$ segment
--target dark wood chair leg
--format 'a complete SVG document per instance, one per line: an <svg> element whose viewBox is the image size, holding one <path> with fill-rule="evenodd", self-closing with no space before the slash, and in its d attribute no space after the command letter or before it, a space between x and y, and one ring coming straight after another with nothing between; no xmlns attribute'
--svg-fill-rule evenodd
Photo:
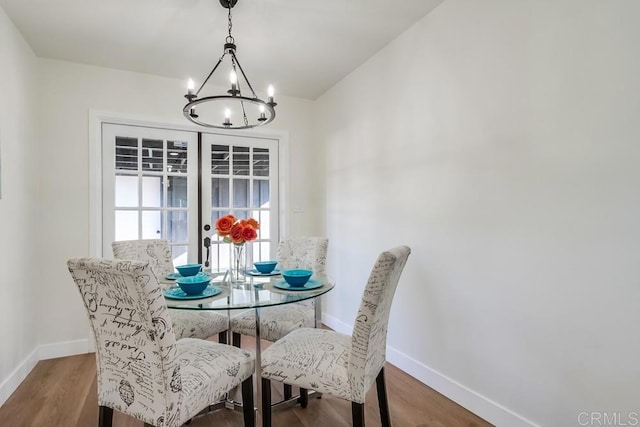
<svg viewBox="0 0 640 427"><path fill-rule="evenodd" d="M235 347L240 348L241 346L241 334L234 332L232 334L232 345Z"/></svg>
<svg viewBox="0 0 640 427"><path fill-rule="evenodd" d="M112 427L113 411L113 409L105 406L100 406L99 409L99 427Z"/></svg>
<svg viewBox="0 0 640 427"><path fill-rule="evenodd" d="M308 405L308 390L303 388L300 388L300 395L298 401L300 404L302 408L306 408Z"/></svg>
<svg viewBox="0 0 640 427"><path fill-rule="evenodd" d="M253 394L253 377L251 376L242 382L242 401L243 407L244 427L255 427L254 403Z"/></svg>
<svg viewBox="0 0 640 427"><path fill-rule="evenodd" d="M376 379L376 384L380 414L382 427L391 427L391 423L386 390L384 371L384 366L378 375Z"/></svg>
<svg viewBox="0 0 640 427"><path fill-rule="evenodd" d="M352 402L352 423L353 427L363 427L365 426L364 417L364 404L360 404L355 402Z"/></svg>
<svg viewBox="0 0 640 427"><path fill-rule="evenodd" d="M227 344L227 333L226 331L224 332L220 332L218 336L218 342L222 344Z"/></svg>
<svg viewBox="0 0 640 427"><path fill-rule="evenodd" d="M284 400L288 400L291 399L292 395L292 386L288 384L284 384Z"/></svg>
<svg viewBox="0 0 640 427"><path fill-rule="evenodd" d="M261 382L262 392L262 427L271 427L271 381L268 379L262 378Z"/></svg>

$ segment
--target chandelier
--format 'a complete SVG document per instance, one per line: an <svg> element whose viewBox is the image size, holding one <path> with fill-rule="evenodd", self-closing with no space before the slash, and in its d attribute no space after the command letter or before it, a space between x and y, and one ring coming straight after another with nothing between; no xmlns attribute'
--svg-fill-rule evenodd
<svg viewBox="0 0 640 427"><path fill-rule="evenodd" d="M238 0L219 0L220 4L228 11L228 34L225 40L223 53L216 64L203 82L199 89L195 92L195 83L190 78L187 87L187 93L185 97L189 101L183 108L183 113L189 121L205 127L223 129L247 129L270 123L275 117L274 86L268 85L268 97L266 102L259 98L254 90L236 56L236 45L232 33L232 21L231 10L236 4ZM230 89L226 93L200 97L204 87L216 71L222 65L221 69L225 68L225 63L229 74Z"/></svg>

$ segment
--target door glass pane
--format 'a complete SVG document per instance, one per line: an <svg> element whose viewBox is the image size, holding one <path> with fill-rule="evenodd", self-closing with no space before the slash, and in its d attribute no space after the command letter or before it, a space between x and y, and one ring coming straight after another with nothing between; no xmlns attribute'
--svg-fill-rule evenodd
<svg viewBox="0 0 640 427"><path fill-rule="evenodd" d="M229 178L212 178L212 206L221 208L225 207L229 207Z"/></svg>
<svg viewBox="0 0 640 427"><path fill-rule="evenodd" d="M142 232L141 239L159 239L163 238L162 227L162 211L142 211Z"/></svg>
<svg viewBox="0 0 640 427"><path fill-rule="evenodd" d="M263 180L254 180L253 205L253 207L260 208L269 208L269 181Z"/></svg>
<svg viewBox="0 0 640 427"><path fill-rule="evenodd" d="M233 179L233 208L249 208L249 198L250 190L249 185L250 181L247 179Z"/></svg>
<svg viewBox="0 0 640 427"><path fill-rule="evenodd" d="M174 266L183 265L188 263L188 246L184 245L172 245L171 248L173 264Z"/></svg>
<svg viewBox="0 0 640 427"><path fill-rule="evenodd" d="M250 173L250 168L249 147L233 147L233 174L236 175L248 176Z"/></svg>
<svg viewBox="0 0 640 427"><path fill-rule="evenodd" d="M253 258L253 262L258 261L264 261L271 260L270 253L270 242L265 242L255 241L251 243L251 245Z"/></svg>
<svg viewBox="0 0 640 427"><path fill-rule="evenodd" d="M249 216L249 212L245 210L234 210L233 213L234 216L239 219L247 219L251 216Z"/></svg>
<svg viewBox="0 0 640 427"><path fill-rule="evenodd" d="M163 140L158 140L142 139L142 170L147 171L163 172Z"/></svg>
<svg viewBox="0 0 640 427"><path fill-rule="evenodd" d="M184 208L188 207L188 198L187 177L173 176L168 177L167 195L168 207L179 207Z"/></svg>
<svg viewBox="0 0 640 427"><path fill-rule="evenodd" d="M129 211L115 210L115 240L133 240L138 239L138 211Z"/></svg>
<svg viewBox="0 0 640 427"><path fill-rule="evenodd" d="M119 136L115 138L115 150L116 156L115 160L116 170L138 170L138 140L134 138L121 137Z"/></svg>
<svg viewBox="0 0 640 427"><path fill-rule="evenodd" d="M229 175L229 163L230 159L229 152L229 147L220 145L211 145L211 173L215 175Z"/></svg>
<svg viewBox="0 0 640 427"><path fill-rule="evenodd" d="M260 229L258 231L258 238L262 240L265 239L270 239L270 226L269 228L270 220L270 210L261 210L259 211L253 211L252 216L254 218L258 221L260 225Z"/></svg>
<svg viewBox="0 0 640 427"><path fill-rule="evenodd" d="M158 176L142 176L142 207L163 207L163 200L162 177Z"/></svg>
<svg viewBox="0 0 640 427"><path fill-rule="evenodd" d="M187 143L182 141L167 141L167 150L168 154L167 159L167 172L172 173L187 173Z"/></svg>
<svg viewBox="0 0 640 427"><path fill-rule="evenodd" d="M269 176L269 153L268 149L262 148L253 148L253 176Z"/></svg>
<svg viewBox="0 0 640 427"><path fill-rule="evenodd" d="M169 241L174 242L188 242L188 210L178 210L176 211L168 211L168 237Z"/></svg>
<svg viewBox="0 0 640 427"><path fill-rule="evenodd" d="M115 179L115 207L138 207L138 176L122 175L116 174Z"/></svg>
<svg viewBox="0 0 640 427"><path fill-rule="evenodd" d="M210 264L213 270L220 270L228 268L230 266L231 258L230 245L225 243L212 243L210 250L211 250L210 257Z"/></svg>

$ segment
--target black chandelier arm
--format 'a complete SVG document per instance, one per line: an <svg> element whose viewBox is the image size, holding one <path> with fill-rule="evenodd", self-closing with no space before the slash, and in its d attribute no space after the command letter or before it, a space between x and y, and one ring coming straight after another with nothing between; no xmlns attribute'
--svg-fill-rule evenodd
<svg viewBox="0 0 640 427"><path fill-rule="evenodd" d="M235 62L240 70L254 98L258 98L252 86L243 69L236 56L234 52L231 52L232 61L236 61Z"/></svg>
<svg viewBox="0 0 640 427"><path fill-rule="evenodd" d="M223 55L221 56L216 64L212 70L208 75L198 90L195 94L196 98L197 97L204 87L208 81L222 62L224 57L227 53L223 53Z"/></svg>

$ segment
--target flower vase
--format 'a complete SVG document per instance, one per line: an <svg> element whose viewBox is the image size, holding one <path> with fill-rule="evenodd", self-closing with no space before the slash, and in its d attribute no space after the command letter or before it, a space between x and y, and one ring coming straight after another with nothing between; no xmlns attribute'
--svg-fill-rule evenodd
<svg viewBox="0 0 640 427"><path fill-rule="evenodd" d="M244 281L245 269L245 248L244 244L233 244L232 262L231 269L231 280L235 283Z"/></svg>

